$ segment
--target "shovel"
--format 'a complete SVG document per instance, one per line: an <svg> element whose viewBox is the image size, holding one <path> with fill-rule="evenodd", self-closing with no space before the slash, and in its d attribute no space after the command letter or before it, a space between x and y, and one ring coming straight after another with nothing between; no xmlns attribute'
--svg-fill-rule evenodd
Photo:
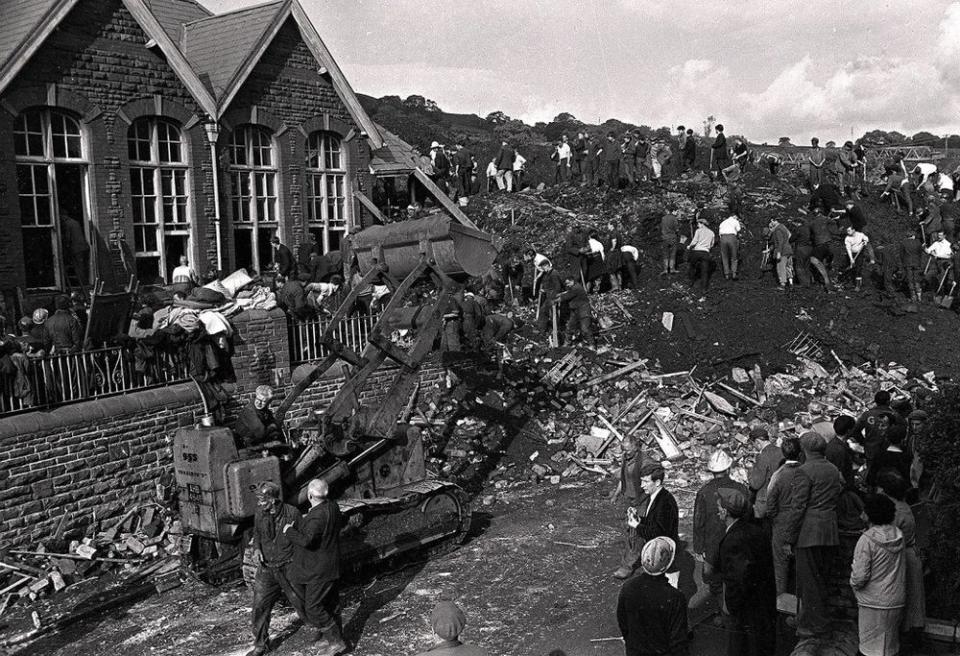
<svg viewBox="0 0 960 656"><path fill-rule="evenodd" d="M936 304L945 309L950 309L955 299L954 292L957 284L954 280L951 285L950 290L947 295L943 296L938 300L935 299Z"/></svg>
<svg viewBox="0 0 960 656"><path fill-rule="evenodd" d="M948 266L944 271L942 275L936 292L934 296L934 304L940 306L946 297L941 295L941 292L951 268ZM952 287L951 292L952 294ZM952 298L951 301L952 304Z"/></svg>

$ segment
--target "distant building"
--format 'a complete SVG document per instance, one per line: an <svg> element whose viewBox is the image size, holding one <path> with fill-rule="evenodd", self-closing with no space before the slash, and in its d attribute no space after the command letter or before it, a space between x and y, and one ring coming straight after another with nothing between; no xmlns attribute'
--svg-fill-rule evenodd
<svg viewBox="0 0 960 656"><path fill-rule="evenodd" d="M198 270L248 268L261 271L272 261L269 239L275 234L294 250L313 232L325 251L338 248L345 233L362 225L362 210L352 193L371 191L371 155L384 141L297 0L283 0L215 16L193 0L0 0L0 289L46 290L73 286L62 221L68 215L78 219L92 248L89 276L120 284L131 270L144 284L166 281L184 253Z"/></svg>

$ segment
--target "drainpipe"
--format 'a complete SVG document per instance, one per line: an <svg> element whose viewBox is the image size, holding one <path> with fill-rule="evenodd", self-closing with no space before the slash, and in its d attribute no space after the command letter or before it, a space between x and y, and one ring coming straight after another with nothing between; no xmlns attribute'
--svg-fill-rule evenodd
<svg viewBox="0 0 960 656"><path fill-rule="evenodd" d="M215 225L216 257L217 270L218 276L223 276L222 244L220 194L219 169L216 146L219 135L219 125L215 122L207 122L204 126L210 150L214 199L214 208L215 212L214 221Z"/></svg>

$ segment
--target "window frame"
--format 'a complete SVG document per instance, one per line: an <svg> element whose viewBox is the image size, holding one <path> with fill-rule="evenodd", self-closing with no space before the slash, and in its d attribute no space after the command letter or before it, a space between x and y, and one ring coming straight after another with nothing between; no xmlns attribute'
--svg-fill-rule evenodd
<svg viewBox="0 0 960 656"><path fill-rule="evenodd" d="M255 123L244 123L234 127L227 142L228 172L230 183L230 207L234 237L234 262L237 263L237 231L250 231L250 256L251 266L261 273L271 262L260 262L261 238L267 230L278 234L281 221L280 189L281 185L280 150L277 146L274 131L266 125ZM237 153L242 153L243 161L238 163ZM265 153L269 155L269 163L264 165ZM238 143L238 137L242 135L243 143Z"/></svg>
<svg viewBox="0 0 960 656"><path fill-rule="evenodd" d="M190 254L194 239L194 222L191 194L192 185L188 141L183 128L178 121L163 115L147 115L136 118L128 127L127 134L128 163L134 236L134 259L156 259L161 280L169 282L169 271L173 268L167 260L167 237L186 237L185 252ZM154 231L156 250L141 250L138 244L139 230L148 230L151 226ZM152 186L152 195L143 194L145 174L149 174ZM145 143L149 149L150 156L148 160L140 159L140 145ZM170 194L165 193L164 176L169 173L173 183ZM152 206L153 221L144 221L148 201ZM179 146L178 159L174 160L171 156L172 146L175 142ZM145 124L148 130L147 138L143 139L136 131ZM136 194L137 186L134 182L135 172L140 172L140 194ZM176 141L169 138L171 127L179 137ZM168 221L165 210L170 206L173 219ZM161 131L165 132L166 139L161 139ZM138 205L141 220L137 221ZM177 179L182 181L178 190Z"/></svg>
<svg viewBox="0 0 960 656"><path fill-rule="evenodd" d="M68 284L65 256L63 250L56 165L79 165L81 172L81 216L77 217L84 229L86 240L90 243L89 227L91 214L90 173L91 164L90 141L84 124L74 112L58 106L39 105L25 108L16 116L13 129L15 178L17 186L17 198L20 216L21 238L25 231L45 229L49 232L54 265L52 286L31 286L26 269L26 253L24 253L25 285L28 290L64 289ZM34 219L38 217L38 198L45 197L47 201L49 224L25 225L20 184L20 167L29 167L31 171L31 186L34 210ZM36 173L37 169L46 169L47 189L44 195L37 194ZM27 123L25 132L20 130L31 114L40 115L40 131L31 130ZM30 135L41 137L41 154L33 154L30 142ZM78 144L78 154L71 157L71 139L75 139ZM26 153L19 152L18 139L23 133ZM59 119L63 132L54 133L54 118ZM75 133L67 131L68 119L76 129ZM57 143L62 144L64 154L57 155Z"/></svg>
<svg viewBox="0 0 960 656"><path fill-rule="evenodd" d="M322 251L327 254L332 247L331 233L339 233L339 243L352 231L349 195L348 150L341 134L333 131L321 129L310 132L306 139L305 173L304 177L305 191L305 216L308 232L319 233ZM329 155L333 151L329 147L329 139L336 139L337 143L338 167L331 164ZM339 194L330 198L331 184L339 186ZM331 208L340 216L331 216Z"/></svg>

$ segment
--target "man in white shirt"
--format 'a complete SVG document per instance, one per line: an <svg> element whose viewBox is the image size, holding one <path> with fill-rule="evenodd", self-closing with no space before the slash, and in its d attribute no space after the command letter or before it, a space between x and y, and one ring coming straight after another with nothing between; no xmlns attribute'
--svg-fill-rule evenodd
<svg viewBox="0 0 960 656"><path fill-rule="evenodd" d="M951 268L953 254L952 245L950 241L946 239L945 235L942 231L935 233L933 242L924 250L930 256L936 267L936 274L938 278L944 277L944 274Z"/></svg>
<svg viewBox="0 0 960 656"><path fill-rule="evenodd" d="M569 181L572 151L568 142L568 137L564 134L560 142L558 143L554 157L556 161L556 167L554 184L565 183Z"/></svg>
<svg viewBox="0 0 960 656"><path fill-rule="evenodd" d="M188 256L180 256L179 261L179 266L175 267L172 273L171 280L175 292L189 293L195 286L199 284L199 278L189 265Z"/></svg>
<svg viewBox="0 0 960 656"><path fill-rule="evenodd" d="M739 233L742 229L741 223L736 215L731 215L720 223L718 230L720 241L720 249L723 271L725 279L738 280L738 237Z"/></svg>
<svg viewBox="0 0 960 656"><path fill-rule="evenodd" d="M938 172L938 168L935 164L920 162L910 171L916 178L916 186L919 188L923 186L931 176Z"/></svg>
<svg viewBox="0 0 960 656"><path fill-rule="evenodd" d="M518 152L520 151L515 151L515 155L513 163L513 168L514 184L515 188L520 189L522 188L522 184L525 171L525 166L527 159Z"/></svg>
<svg viewBox="0 0 960 656"><path fill-rule="evenodd" d="M690 280L696 290L698 282L704 294L709 286L709 279L715 264L710 254L716 238L714 232L709 228L707 218L700 215L697 220L698 226L687 248L688 252L689 272Z"/></svg>
<svg viewBox="0 0 960 656"><path fill-rule="evenodd" d="M855 280L855 291L860 291L862 283L864 257L860 257L865 249L871 265L875 264L875 259L872 247L869 238L866 234L857 231L851 226L847 226L847 235L844 241L849 263L849 268L853 273Z"/></svg>

